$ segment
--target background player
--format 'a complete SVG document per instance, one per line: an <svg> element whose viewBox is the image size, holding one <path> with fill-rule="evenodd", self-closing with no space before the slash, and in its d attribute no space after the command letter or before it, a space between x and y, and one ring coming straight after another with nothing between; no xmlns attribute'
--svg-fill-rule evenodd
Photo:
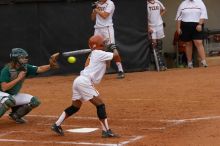
<svg viewBox="0 0 220 146"><path fill-rule="evenodd" d="M74 80L72 90L73 88L72 104L71 106L65 109L58 119L52 126L52 130L55 132L60 135L64 135L63 131L61 127L61 124L65 119L74 114L79 110L83 102L88 101L89 101L96 107L97 111L97 115L101 124L102 128L102 137L106 138L109 137L118 137L111 130L108 125L107 116L106 112L105 105L99 96L99 92L95 89L94 84L98 84L101 80L104 74L105 74L106 68L110 65L110 61L116 56L118 56L118 53L115 47L110 47L110 51L113 51L111 52L106 52L103 50L105 45L104 43L104 39L103 37L98 35L93 35L89 40L89 46L92 50L92 51L86 62L85 68L81 71L80 76L79 76Z"/></svg>
<svg viewBox="0 0 220 146"><path fill-rule="evenodd" d="M28 94L23 93L19 93L19 92L26 77L32 75L34 76L38 74L38 73L42 73L48 71L49 69L57 67L56 60L59 54L59 53L53 54L50 60L50 64L48 65L39 66L39 67L28 64L28 54L24 49L20 48L13 48L10 55L11 61L11 62L5 65L5 67L1 70L0 79L0 112L0 117L2 117L7 110L11 108L12 108L12 112L9 114L10 118L16 121L16 123L23 123L27 122L22 117L29 113L33 108L35 108L40 105L40 103L39 99L35 96Z"/></svg>
<svg viewBox="0 0 220 146"><path fill-rule="evenodd" d="M164 29L162 17L163 16L165 12L165 8L163 4L160 1L156 0L147 0L148 18L148 32L151 36L154 47L155 48L157 52L159 65L160 69L161 70L163 71L167 69L166 64L165 66L165 61L162 50L162 38L166 37L165 36L164 33Z"/></svg>
<svg viewBox="0 0 220 146"><path fill-rule="evenodd" d="M91 15L91 19L95 21L96 21L95 26L94 25L95 30L94 35L99 35L103 36L107 44L115 44L115 38L114 33L113 22L112 18L114 13L115 7L114 3L110 0L100 0L95 3L93 8L94 8ZM118 57L114 58L114 62L115 61L118 68L118 74L117 78L123 78L125 77L124 72L122 65L120 56L118 54Z"/></svg>
<svg viewBox="0 0 220 146"><path fill-rule="evenodd" d="M188 64L188 68L191 69L193 68L193 61L192 57L193 51L193 46L194 44L197 49L198 53L201 59L201 63L203 67L208 67L208 65L206 61L206 56L205 49L203 43L204 35L203 31L203 27L205 22L208 18L207 11L206 7L202 0L186 0L182 1L178 8L176 16L176 30L179 35L180 35L180 39L185 42L186 46L186 55Z"/></svg>

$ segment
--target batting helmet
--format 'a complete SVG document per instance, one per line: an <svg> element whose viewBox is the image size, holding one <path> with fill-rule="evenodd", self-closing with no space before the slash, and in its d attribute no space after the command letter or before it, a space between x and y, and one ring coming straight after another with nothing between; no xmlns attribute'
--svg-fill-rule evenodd
<svg viewBox="0 0 220 146"><path fill-rule="evenodd" d="M97 50L102 50L104 48L105 42L103 37L99 35L95 35L91 37L90 37L89 41L88 44L89 42L89 47L94 50L96 49Z"/></svg>

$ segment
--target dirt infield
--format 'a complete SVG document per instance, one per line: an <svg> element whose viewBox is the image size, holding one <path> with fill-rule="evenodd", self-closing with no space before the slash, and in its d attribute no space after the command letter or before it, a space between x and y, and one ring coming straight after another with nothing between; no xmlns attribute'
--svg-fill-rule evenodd
<svg viewBox="0 0 220 146"><path fill-rule="evenodd" d="M23 88L22 92L31 94L39 97L42 102L41 106L34 110L26 117L29 123L19 125L8 119L7 115L0 119L0 146L34 146L38 145L43 146L85 145L100 146L198 146L217 146L220 142L220 71L220 67L211 67L207 68L183 69L174 69L159 73L151 72L127 73L125 79L120 80L116 79L114 74L106 75L102 81L97 87L101 96L106 104L110 127L117 133L121 135L121 138L107 139L101 138L101 129L90 133L72 133L65 131L65 137L58 136L51 132L50 127L60 114L71 102L71 94L72 82L75 76L63 76L43 77L27 79ZM64 122L63 125L64 130L78 128L101 128L96 116L96 109L87 101L78 113Z"/></svg>

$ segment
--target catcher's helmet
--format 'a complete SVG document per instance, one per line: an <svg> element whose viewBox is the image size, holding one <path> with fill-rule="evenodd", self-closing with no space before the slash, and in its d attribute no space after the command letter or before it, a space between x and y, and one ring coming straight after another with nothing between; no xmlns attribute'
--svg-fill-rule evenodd
<svg viewBox="0 0 220 146"><path fill-rule="evenodd" d="M11 50L10 57L11 59L16 58L17 59L21 57L28 57L28 54L24 49L20 48L14 48Z"/></svg>
<svg viewBox="0 0 220 146"><path fill-rule="evenodd" d="M10 56L11 60L15 63L18 63L22 66L26 65L28 61L27 56L28 58L28 54L24 49L20 48L13 48L11 51Z"/></svg>
<svg viewBox="0 0 220 146"><path fill-rule="evenodd" d="M105 44L104 38L102 36L98 35L93 35L95 36L90 37L89 42L88 41L90 49L95 50L95 49L98 50L102 50L104 48Z"/></svg>

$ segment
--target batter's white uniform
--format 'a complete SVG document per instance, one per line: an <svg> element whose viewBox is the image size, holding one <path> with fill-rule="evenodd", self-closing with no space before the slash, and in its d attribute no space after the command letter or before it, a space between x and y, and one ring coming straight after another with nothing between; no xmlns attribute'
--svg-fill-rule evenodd
<svg viewBox="0 0 220 146"><path fill-rule="evenodd" d="M154 2L151 2L147 1L148 17L148 25L153 31L152 35L152 39L161 39L165 37L164 32L163 25L163 21L161 15L160 16L161 10L165 10L165 8L163 4L159 1L158 0L154 0Z"/></svg>
<svg viewBox="0 0 220 146"><path fill-rule="evenodd" d="M108 13L109 13L109 15L106 19L102 18L99 14L96 14L96 23L94 27L95 29L94 35L100 35L104 37L106 41L108 39L107 44L114 43L115 43L115 38L114 33L113 22L112 18L114 13L115 7L114 3L110 0L107 0L104 4L100 4L100 3L97 4L97 8L102 11L104 11Z"/></svg>
<svg viewBox="0 0 220 146"><path fill-rule="evenodd" d="M76 100L87 101L91 99L95 96L97 97L99 94L97 90L95 89L94 84L96 84L100 83L101 80L106 71L106 61L114 59L113 58L113 53L100 50L93 50L91 53L89 65L82 70L79 76L74 80L73 85L73 93L72 100Z"/></svg>

